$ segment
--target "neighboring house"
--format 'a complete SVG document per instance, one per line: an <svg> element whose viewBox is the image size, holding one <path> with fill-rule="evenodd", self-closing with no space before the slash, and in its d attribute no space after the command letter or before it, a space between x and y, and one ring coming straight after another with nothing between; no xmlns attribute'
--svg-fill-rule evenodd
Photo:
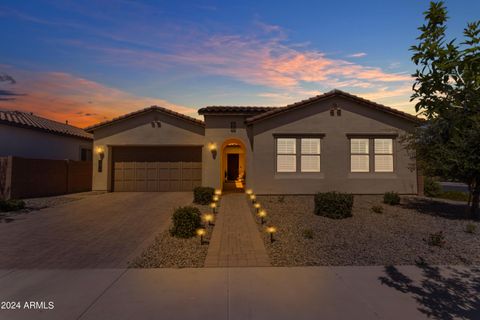
<svg viewBox="0 0 480 320"><path fill-rule="evenodd" d="M377 194L392 190L404 194L416 194L418 181L414 163L398 139L419 124L420 120L414 116L358 97L339 90L335 90L285 107L253 107L213 106L200 109L199 114L204 116L205 122L159 107L152 107L128 114L86 129L94 134L94 143L96 150L94 157L93 190L124 191L172 191L189 190L200 185L218 188L252 188L256 194L311 194L321 191L340 191L358 194Z"/></svg>
<svg viewBox="0 0 480 320"><path fill-rule="evenodd" d="M63 123L58 122L44 118L25 112L0 110L0 157L11 156L39 159L63 160L65 159L83 161L91 161L92 157L92 152L93 136L82 129Z"/></svg>

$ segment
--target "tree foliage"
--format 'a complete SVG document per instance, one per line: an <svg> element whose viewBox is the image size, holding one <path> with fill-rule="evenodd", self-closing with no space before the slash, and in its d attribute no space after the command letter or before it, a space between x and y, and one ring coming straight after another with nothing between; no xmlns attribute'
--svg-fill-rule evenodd
<svg viewBox="0 0 480 320"><path fill-rule="evenodd" d="M480 21L468 23L463 33L464 40L458 44L456 39L446 41L446 33L447 11L443 2L431 2L429 10L425 12L425 22L419 29L422 33L417 39L419 43L411 47L413 53L412 60L417 66L411 100L416 101L415 110L427 118L426 123L418 129L410 139L410 147L415 150L418 164L427 175L437 175L449 179L461 181L468 184L472 197L472 216L478 218L478 207L480 191Z"/></svg>

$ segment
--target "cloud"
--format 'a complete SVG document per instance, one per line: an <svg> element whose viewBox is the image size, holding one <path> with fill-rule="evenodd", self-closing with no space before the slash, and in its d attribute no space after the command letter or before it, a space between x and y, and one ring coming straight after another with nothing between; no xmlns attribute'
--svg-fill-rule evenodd
<svg viewBox="0 0 480 320"><path fill-rule="evenodd" d="M185 106L175 104L165 100L149 97L143 97L134 95L116 88L106 86L99 83L64 72L48 72L34 73L22 71L16 71L19 75L17 84L27 95L19 96L13 101L0 101L0 108L32 112L44 117L62 122L68 120L70 124L83 127L143 108L153 105L163 106L175 111L191 115L196 114L196 110Z"/></svg>
<svg viewBox="0 0 480 320"><path fill-rule="evenodd" d="M358 58L366 56L367 54L363 52L359 52L357 53L351 54L346 57L353 58Z"/></svg>

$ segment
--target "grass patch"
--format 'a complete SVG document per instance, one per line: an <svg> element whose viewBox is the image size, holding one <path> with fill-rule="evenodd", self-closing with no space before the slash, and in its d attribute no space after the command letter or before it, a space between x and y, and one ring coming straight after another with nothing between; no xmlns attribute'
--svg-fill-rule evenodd
<svg viewBox="0 0 480 320"><path fill-rule="evenodd" d="M464 192L456 191L444 191L437 195L436 198L458 201L468 201L469 194Z"/></svg>

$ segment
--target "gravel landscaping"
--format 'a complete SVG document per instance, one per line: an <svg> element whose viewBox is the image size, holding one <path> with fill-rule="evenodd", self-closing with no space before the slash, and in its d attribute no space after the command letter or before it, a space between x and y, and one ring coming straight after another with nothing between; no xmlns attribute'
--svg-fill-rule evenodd
<svg viewBox="0 0 480 320"><path fill-rule="evenodd" d="M382 196L354 196L353 217L335 220L313 214L314 208L313 196L257 196L258 201L268 213L265 226L260 226L257 216L256 219L273 266L343 265L396 265L422 263L467 265L480 263L480 223L464 219L465 205L439 202L413 197L403 197L400 206L390 206L382 203ZM275 240L272 244L264 228L268 225L276 226ZM429 244L433 233L442 232L443 236L437 242L440 246ZM383 213L372 212L372 206L382 206Z"/></svg>
<svg viewBox="0 0 480 320"><path fill-rule="evenodd" d="M53 207L74 201L80 200L88 197L104 193L106 193L102 191L93 191L89 192L85 192L72 194L47 197L24 199L26 206L26 211L38 210L46 208Z"/></svg>
<svg viewBox="0 0 480 320"><path fill-rule="evenodd" d="M213 226L207 226L206 230L207 232L204 238L204 243L202 246L198 237L189 238L189 239L178 238L171 236L169 230L165 230L156 237L153 244L148 247L143 253L129 264L129 268L188 268L203 267L207 254L209 241L213 230ZM199 209L202 213L211 212L211 209L207 206L192 204Z"/></svg>

